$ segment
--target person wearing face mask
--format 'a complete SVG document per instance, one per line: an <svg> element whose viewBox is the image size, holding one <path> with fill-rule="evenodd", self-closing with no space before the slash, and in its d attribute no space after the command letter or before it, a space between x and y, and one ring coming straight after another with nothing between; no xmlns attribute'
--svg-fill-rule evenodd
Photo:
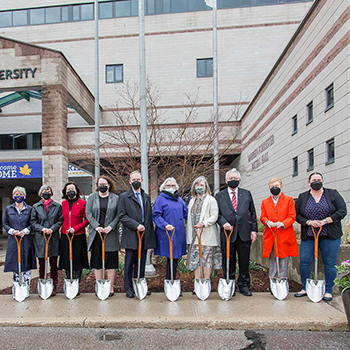
<svg viewBox="0 0 350 350"><path fill-rule="evenodd" d="M119 266L118 252L119 250L119 244L118 221L117 208L119 197L113 193L115 190L115 185L111 178L104 175L98 177L96 184L97 185L96 192L91 194L88 198L86 204L86 216L89 222L89 227L88 250L91 251L90 268L94 269L95 279L101 279L106 277L102 275L102 243L100 235L107 235L105 243L105 266L107 274L107 278L111 281L111 286L110 297L114 296L114 282L116 270Z"/></svg>
<svg viewBox="0 0 350 350"><path fill-rule="evenodd" d="M47 185L44 185L39 189L38 194L41 200L34 205L31 214L31 220L30 218L31 227L35 235L34 239L35 249L35 253L39 261L39 278L45 278L45 240L44 235L48 236L51 235L48 252L50 267L50 275L53 280L54 289L51 295L53 296L57 294L58 274L57 262L59 253L59 240L60 242L59 231L63 222L62 206L51 198L54 195L51 187Z"/></svg>
<svg viewBox="0 0 350 350"><path fill-rule="evenodd" d="M172 235L172 230L176 229L173 238L173 263L174 279L176 279L177 264L179 259L186 254L186 237L184 220L187 220L187 207L185 203L179 195L178 191L179 187L176 181L173 177L168 177L160 187L160 194L154 203L153 214L153 220L156 226L157 247L154 251L154 255L159 255L167 258L166 279L171 280L170 265L169 240L165 230L167 229L170 236Z"/></svg>
<svg viewBox="0 0 350 350"><path fill-rule="evenodd" d="M276 259L274 245L274 237L271 228L275 233L278 228L277 236L277 242L279 261L280 278L288 278L288 265L290 256L294 257L298 257L298 247L295 233L293 227L296 217L294 202L293 198L282 193L282 179L275 177L269 181L270 196L262 201L261 210L261 215L260 220L266 227L263 234L263 258L269 258L269 277L272 278L277 277L277 272Z"/></svg>
<svg viewBox="0 0 350 350"><path fill-rule="evenodd" d="M208 182L204 176L201 176L194 180L191 189L191 199L188 206L188 212L189 212L187 224L187 243L189 247L187 257L187 265L189 270L194 271L195 278L201 278L201 274L199 262L199 251L198 240L194 228L198 228L197 232L199 233L201 228L203 231L201 239L202 249L202 258L204 278L210 278L212 269L221 269L221 255L219 243L219 236L216 223L218 216L218 207L215 198L211 195L211 191Z"/></svg>
<svg viewBox="0 0 350 350"><path fill-rule="evenodd" d="M7 244L6 256L4 272L13 272L13 282L19 282L18 259L17 243L14 235L18 236L19 240L22 236L21 249L21 269L23 273L23 281L28 282L28 286L30 286L31 274L31 270L36 268L36 262L32 237L31 235L30 218L32 207L25 203L26 195L26 189L17 185L12 192L13 204L6 207L3 220L3 226L9 236Z"/></svg>
<svg viewBox="0 0 350 350"><path fill-rule="evenodd" d="M69 244L67 235L75 235L72 241L73 257L73 278L80 280L82 271L89 268L87 252L87 247L85 229L88 224L88 221L86 217L86 202L80 198L80 191L77 185L73 182L69 182L64 185L62 192L62 200L63 222L61 233L60 258L59 263L59 270L65 269L67 279L70 278Z"/></svg>
<svg viewBox="0 0 350 350"><path fill-rule="evenodd" d="M124 278L124 286L126 293L126 297L130 298L134 298L134 294L132 282L132 277L137 278L138 262L138 238L137 231L144 234L142 241L141 255L140 278L143 278L145 274L145 269L147 250L156 248L156 238L153 225L151 201L149 195L145 193L141 186L143 181L140 171L132 171L129 176L130 189L120 195L118 206L118 215L123 228L122 232L121 245L126 251L125 259ZM149 290L147 295L152 294Z"/></svg>
<svg viewBox="0 0 350 350"><path fill-rule="evenodd" d="M347 212L346 204L344 200L337 190L323 187L324 182L322 174L315 172L309 175L308 183L311 189L300 194L296 203L297 222L301 225L300 265L300 270L302 286L302 290L294 295L300 297L306 296L306 280L311 276L311 264L314 259L314 235L312 229L313 226L316 235L321 227L319 239L319 248L321 252L324 265L324 270L326 286L325 293L323 301L331 301L333 292L334 280L337 274L336 266L338 252L341 241L342 231L341 220L346 216Z"/></svg>
<svg viewBox="0 0 350 350"><path fill-rule="evenodd" d="M228 187L218 193L215 197L217 201L219 209L218 223L221 228L221 245L223 264L223 268L224 276L226 276L226 237L224 231L225 230L229 233L233 226L233 232L230 239L230 254L229 279L234 280L236 267L236 253L238 254L239 266L239 276L237 280L237 285L241 293L245 296L251 296L250 285L249 265L250 249L252 243L254 243L257 237L257 221L253 198L250 191L239 187L241 176L237 169L233 168L227 172L225 177Z"/></svg>

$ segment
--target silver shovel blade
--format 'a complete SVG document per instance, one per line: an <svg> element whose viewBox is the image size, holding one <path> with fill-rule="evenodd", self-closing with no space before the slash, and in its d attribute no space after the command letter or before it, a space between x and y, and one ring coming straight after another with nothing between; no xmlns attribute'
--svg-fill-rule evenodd
<svg viewBox="0 0 350 350"><path fill-rule="evenodd" d="M283 278L279 279L275 277L271 278L270 276L270 288L273 295L279 300L283 300L288 296L289 290L288 278Z"/></svg>
<svg viewBox="0 0 350 350"><path fill-rule="evenodd" d="M322 300L324 296L325 292L325 281L323 280L319 280L307 279L306 284L306 292L309 299L315 303L316 303Z"/></svg>
<svg viewBox="0 0 350 350"><path fill-rule="evenodd" d="M16 301L21 302L26 299L29 295L28 290L29 292L29 289L28 282L23 282L22 285L18 282L13 282L13 286L12 290L13 294L13 297Z"/></svg>
<svg viewBox="0 0 350 350"><path fill-rule="evenodd" d="M196 294L198 298L202 300L206 300L209 296L211 291L211 286L210 279L208 278L202 279L195 279L194 285L194 289Z"/></svg>
<svg viewBox="0 0 350 350"><path fill-rule="evenodd" d="M235 291L235 280L231 280L227 281L226 279L220 278L219 280L218 289L218 293L221 299L225 301L227 301L231 299Z"/></svg>
<svg viewBox="0 0 350 350"><path fill-rule="evenodd" d="M75 279L69 280L71 279L65 279L64 282L64 293L67 298L71 300L75 298L77 295L79 291L79 279Z"/></svg>
<svg viewBox="0 0 350 350"><path fill-rule="evenodd" d="M146 280L145 278L141 278L139 279L133 278L133 286L136 297L140 300L144 299L146 297L148 289Z"/></svg>
<svg viewBox="0 0 350 350"><path fill-rule="evenodd" d="M177 300L179 298L181 290L180 280L172 280L174 281L169 280L165 280L164 283L164 289L166 296L169 300L173 302Z"/></svg>
<svg viewBox="0 0 350 350"><path fill-rule="evenodd" d="M39 279L38 284L38 293L41 298L45 300L49 298L51 295L53 291L54 286L53 285L53 279Z"/></svg>
<svg viewBox="0 0 350 350"><path fill-rule="evenodd" d="M109 296L111 289L111 280L107 279L106 280L102 279L97 279L96 282L95 287L95 291L98 298L103 301L104 300L106 300Z"/></svg>

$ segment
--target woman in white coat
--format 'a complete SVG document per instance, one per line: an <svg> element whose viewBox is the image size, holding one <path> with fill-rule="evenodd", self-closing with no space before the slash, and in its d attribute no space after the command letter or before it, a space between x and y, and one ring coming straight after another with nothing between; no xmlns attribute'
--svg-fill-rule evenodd
<svg viewBox="0 0 350 350"><path fill-rule="evenodd" d="M205 177L201 176L192 183L191 193L192 197L188 206L187 237L187 243L189 246L187 257L187 265L189 270L194 270L195 278L200 278L199 253L198 239L194 231L194 227L198 228L198 234L203 227L203 231L201 239L202 249L202 259L204 274L204 278L210 278L211 270L221 268L221 253L219 243L220 242L218 229L216 223L218 216L218 208L216 200L211 194L211 190Z"/></svg>

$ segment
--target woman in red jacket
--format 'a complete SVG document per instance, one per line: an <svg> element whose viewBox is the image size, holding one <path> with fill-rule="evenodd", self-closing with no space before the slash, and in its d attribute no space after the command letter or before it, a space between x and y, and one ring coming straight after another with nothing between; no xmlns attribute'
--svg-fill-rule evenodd
<svg viewBox="0 0 350 350"><path fill-rule="evenodd" d="M263 236L263 258L269 258L269 277L277 277L277 269L274 250L274 237L271 231L271 228L275 233L278 228L277 243L279 259L279 267L281 278L287 278L288 272L289 256L298 257L298 247L294 230L293 225L296 219L296 212L293 198L285 195L281 192L282 188L282 182L280 178L275 177L270 180L269 187L271 195L267 198L263 200L261 207L261 215L260 220L266 227Z"/></svg>
<svg viewBox="0 0 350 350"><path fill-rule="evenodd" d="M89 268L87 252L87 243L85 229L88 224L88 220L86 218L86 202L79 197L80 191L76 184L73 182L67 182L62 191L64 201L62 202L63 216L64 219L62 227L60 254L59 269L64 269L66 272L67 279L70 278L69 244L67 234L71 235L75 234L72 242L73 250L73 278L78 278L80 281L82 270Z"/></svg>

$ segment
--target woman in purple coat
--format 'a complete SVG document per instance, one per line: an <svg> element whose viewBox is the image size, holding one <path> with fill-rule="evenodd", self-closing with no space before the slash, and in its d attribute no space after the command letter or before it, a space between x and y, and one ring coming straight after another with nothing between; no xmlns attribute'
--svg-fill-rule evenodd
<svg viewBox="0 0 350 350"><path fill-rule="evenodd" d="M173 177L168 177L160 187L160 194L154 203L153 216L153 220L156 225L157 248L154 250L154 254L167 257L166 279L171 279L170 264L169 239L166 233L166 228L169 230L175 229L173 240L173 270L175 274L174 279L176 278L177 264L179 259L186 254L186 236L184 219L187 219L187 215L188 211L185 203L179 196L178 191L179 187L176 181ZM172 232L169 232L170 236Z"/></svg>

